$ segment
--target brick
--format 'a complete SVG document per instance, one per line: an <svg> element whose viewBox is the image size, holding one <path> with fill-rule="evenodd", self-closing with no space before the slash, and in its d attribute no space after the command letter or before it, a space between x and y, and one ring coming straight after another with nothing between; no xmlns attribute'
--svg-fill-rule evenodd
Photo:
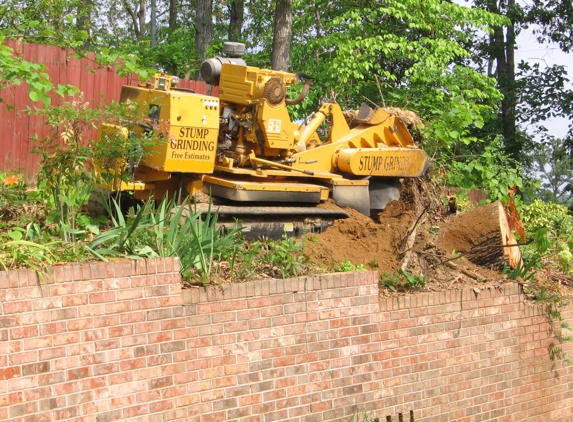
<svg viewBox="0 0 573 422"><path fill-rule="evenodd" d="M76 380L88 377L91 375L90 372L91 367L81 367L83 368L78 368L67 371L67 379L70 381Z"/></svg>
<svg viewBox="0 0 573 422"><path fill-rule="evenodd" d="M149 389L154 390L152 389L162 388L173 385L173 378L170 376L166 376L164 377L156 378L149 381Z"/></svg>
<svg viewBox="0 0 573 422"><path fill-rule="evenodd" d="M57 372L53 371L51 372L50 372L38 375L38 384L42 386L60 383L66 381L66 376L64 371L59 371Z"/></svg>
<svg viewBox="0 0 573 422"><path fill-rule="evenodd" d="M34 306L34 310L41 310L57 308L62 308L62 297L55 296L57 297L50 297L38 298L33 301Z"/></svg>
<svg viewBox="0 0 573 422"><path fill-rule="evenodd" d="M156 343L167 342L173 340L173 333L170 331L166 331L164 332L160 332L148 334L148 342L152 344Z"/></svg>
<svg viewBox="0 0 573 422"><path fill-rule="evenodd" d="M54 347L27 349L26 337L0 342L0 364L8 364L7 355L24 373L0 382L0 400L5 389L26 392L18 404L35 400L42 409L53 408L51 415L66 420L84 422L102 416L135 421L196 420L206 414L205 420L265 419L330 420L352 417L357 407L353 400L358 400L365 410L379 410L378 415L391 408L393 417L403 411L407 421L409 405L415 403L417 419L481 420L516 417L542 419L547 414L569 416L554 407L573 398L565 368L548 361L549 327L541 310L530 310L525 322L519 301L490 292L479 297L497 307L495 311L474 307L475 299L469 295L462 304L463 319L458 311L463 292L427 293L395 300L395 304L377 298L375 277L339 275L321 278L331 290L313 292L314 296L298 294L304 284L294 279L283 282L277 289L288 293L271 296L271 284L253 283L245 288L209 289L209 294L197 295L195 308L176 307L119 313L129 307L115 307L116 302L90 306L89 315L85 305L66 315L62 309L52 309L42 316L38 313L5 315L5 333L28 326L37 327L42 338L49 333L53 341L78 338L55 336L79 332L79 341ZM132 291L166 293L159 297L171 298L180 286L164 284L169 289L154 289L161 276L143 281ZM119 295L127 279L103 280L101 284ZM465 402L479 410L470 417L454 408ZM348 307L353 296L368 297L362 306ZM359 286L354 293L348 288L334 288L344 283ZM259 298L265 290L269 302L263 306ZM106 321L101 309L118 317ZM44 371L43 362L49 363L54 376ZM399 312L378 312L395 305ZM231 294L243 294L245 299L234 301ZM58 402L63 393L68 396L65 406ZM121 406L121 413L114 414L110 406ZM541 395L541 388L550 389L551 395ZM138 272L150 271L149 266L138 267ZM560 371L560 378L550 376L554 370ZM34 331L13 331L16 336ZM307 285L315 288L313 279L307 279ZM76 282L78 291L87 287ZM262 306L245 310L247 305ZM1 421L10 417L0 413ZM59 319L51 321L50 312ZM288 314L292 319L279 320ZM35 386L45 384L44 391ZM142 300L136 293L133 300ZM147 305L162 305L159 301Z"/></svg>
<svg viewBox="0 0 573 422"><path fill-rule="evenodd" d="M77 317L81 317L79 318L85 317L96 316L105 314L105 307L101 304L93 304L88 305L85 305L78 307L77 313Z"/></svg>
<svg viewBox="0 0 573 422"><path fill-rule="evenodd" d="M95 343L95 350L97 351L101 351L120 348L121 343L121 339L117 338L112 338L114 339L100 340Z"/></svg>
<svg viewBox="0 0 573 422"><path fill-rule="evenodd" d="M167 319L171 317L172 315L171 310L169 309L157 309L159 310L155 310L147 311L146 316L146 317L148 321L157 320Z"/></svg>
<svg viewBox="0 0 573 422"><path fill-rule="evenodd" d="M105 311L108 316L111 314L127 312L132 310L132 306L131 302L127 301L117 301L119 302L105 304Z"/></svg>
<svg viewBox="0 0 573 422"><path fill-rule="evenodd" d="M16 404L21 403L24 401L23 393L21 392L16 392L14 393L7 394L3 395L0 395L0 407L3 407Z"/></svg>
<svg viewBox="0 0 573 422"><path fill-rule="evenodd" d="M129 312L127 313L122 313L120 316L120 323L123 324L128 324L140 322L145 321L145 317L146 317L144 312Z"/></svg>
<svg viewBox="0 0 573 422"><path fill-rule="evenodd" d="M147 358L147 365L148 367L160 365L165 365L171 363L175 361L171 355L155 355ZM176 361L177 362L178 362L185 359L180 359L182 360ZM164 373L169 373L166 371L164 371Z"/></svg>
<svg viewBox="0 0 573 422"><path fill-rule="evenodd" d="M121 372L109 374L107 378L107 383L110 387L116 385L129 385L135 378L136 380L139 373L133 372L127 372L121 371Z"/></svg>
<svg viewBox="0 0 573 422"><path fill-rule="evenodd" d="M29 403L25 403L13 405L8 408L8 412L11 418L14 418L26 415L27 414L36 413L38 410L38 404L35 402L31 402Z"/></svg>
<svg viewBox="0 0 573 422"><path fill-rule="evenodd" d="M8 314L30 312L34 310L33 300L23 300L25 301L8 302L3 304L3 310L5 314Z"/></svg>
<svg viewBox="0 0 573 422"><path fill-rule="evenodd" d="M19 366L13 366L15 367L4 368L0 368L0 380L7 380L15 377L19 377L21 374L21 367Z"/></svg>
<svg viewBox="0 0 573 422"><path fill-rule="evenodd" d="M146 359L142 357L142 358L131 359L122 361L118 364L120 364L121 371L127 371L137 369L145 368L147 364L147 363Z"/></svg>
<svg viewBox="0 0 573 422"><path fill-rule="evenodd" d="M121 410L112 410L114 411L104 412L98 413L94 419L98 422L107 422L118 421L122 420L122 417Z"/></svg>
<svg viewBox="0 0 573 422"><path fill-rule="evenodd" d="M10 335L10 339L14 340L15 339L19 339L33 337L38 336L38 327L35 325L31 326L27 326L23 327L13 328L9 330ZM4 341L8 340L6 337Z"/></svg>
<svg viewBox="0 0 573 422"><path fill-rule="evenodd" d="M116 326L110 326L108 329L108 336L111 337L123 337L132 335L134 330L132 325L118 325Z"/></svg>
<svg viewBox="0 0 573 422"><path fill-rule="evenodd" d="M106 375L112 373L118 372L120 369L120 363L118 362L113 362L109 363L106 363L93 366L93 375Z"/></svg>
<svg viewBox="0 0 573 422"><path fill-rule="evenodd" d="M39 410L45 412L56 409L61 408L66 406L66 399L63 397L55 397L46 399L39 401Z"/></svg>
<svg viewBox="0 0 573 422"><path fill-rule="evenodd" d="M50 348L53 344L53 338L50 336L42 336L44 337L39 337L27 338L23 340L23 345L25 350L33 350L42 348Z"/></svg>
<svg viewBox="0 0 573 422"><path fill-rule="evenodd" d="M22 376L31 375L45 373L50 371L50 362L41 362L39 363L38 363L22 365Z"/></svg>
<svg viewBox="0 0 573 422"><path fill-rule="evenodd" d="M157 345L149 345L147 346L142 346L134 348L134 356L137 357L145 356L150 355L157 354L159 350L159 346Z"/></svg>
<svg viewBox="0 0 573 422"><path fill-rule="evenodd" d="M20 326L22 323L22 319L20 315L1 315L0 313L0 328L8 328Z"/></svg>
<svg viewBox="0 0 573 422"><path fill-rule="evenodd" d="M148 415L150 412L150 407L148 403L129 407L123 408L122 413L123 418L132 418L138 416L144 415Z"/></svg>
<svg viewBox="0 0 573 422"><path fill-rule="evenodd" d="M178 329L187 327L186 326L186 318L172 318L167 320L161 321L161 331L172 330Z"/></svg>
<svg viewBox="0 0 573 422"><path fill-rule="evenodd" d="M238 406L238 402L236 398L230 398L228 399L220 400L213 402L213 410L216 411L225 410L234 408Z"/></svg>
<svg viewBox="0 0 573 422"><path fill-rule="evenodd" d="M52 338L54 347L55 346L63 345L76 344L80 342L80 340L81 336L79 332L63 332L65 333L55 334Z"/></svg>
<svg viewBox="0 0 573 422"><path fill-rule="evenodd" d="M89 294L89 303L94 304L99 304L109 302L115 302L117 297L115 291L107 291L103 292L94 292Z"/></svg>
<svg viewBox="0 0 573 422"><path fill-rule="evenodd" d="M164 343L163 342L160 346L161 353L171 353L177 351L181 351L186 349L186 341L182 340L178 341L175 341Z"/></svg>

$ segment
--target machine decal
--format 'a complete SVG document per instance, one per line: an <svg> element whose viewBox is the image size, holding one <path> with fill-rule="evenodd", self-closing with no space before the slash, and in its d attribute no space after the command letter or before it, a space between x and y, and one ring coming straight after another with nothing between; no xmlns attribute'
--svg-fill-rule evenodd
<svg viewBox="0 0 573 422"><path fill-rule="evenodd" d="M196 140L182 139L177 139L176 142L171 142L171 149L187 150L214 151L215 147L215 142L213 141Z"/></svg>
<svg viewBox="0 0 573 422"><path fill-rule="evenodd" d="M208 139L210 129L205 128L181 127L179 130L177 139L172 139L170 143L170 158L175 159L180 159L204 161L212 160L212 153L216 148L216 141Z"/></svg>
<svg viewBox="0 0 573 422"><path fill-rule="evenodd" d="M360 171L378 171L382 170L391 171L399 170L402 171L406 169L409 165L409 161L407 157L395 156L387 156L383 157L374 155L370 156L367 155L360 157L359 168Z"/></svg>
<svg viewBox="0 0 573 422"><path fill-rule="evenodd" d="M270 133L279 133L281 132L281 128L282 122L280 119L269 119L268 123L267 132Z"/></svg>
<svg viewBox="0 0 573 422"><path fill-rule="evenodd" d="M199 154L191 153L187 151L185 151L183 159L184 158L185 159L201 161L207 161L211 159L211 156L207 154Z"/></svg>
<svg viewBox="0 0 573 422"><path fill-rule="evenodd" d="M183 127L181 127L179 131L179 137L184 138L196 138L205 139L208 135L210 130L206 128Z"/></svg>

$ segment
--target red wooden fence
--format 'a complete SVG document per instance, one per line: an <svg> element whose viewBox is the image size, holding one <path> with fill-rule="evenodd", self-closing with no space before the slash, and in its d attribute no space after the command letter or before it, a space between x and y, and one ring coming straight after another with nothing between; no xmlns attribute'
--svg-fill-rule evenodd
<svg viewBox="0 0 573 422"><path fill-rule="evenodd" d="M98 68L93 52L81 59L76 58L73 51L52 46L38 45L9 41L4 43L13 49L17 55L28 61L45 65L51 81L54 85L61 84L70 84L78 87L83 94L83 102L89 102L90 106L119 99L121 85L134 85L138 82L136 74L121 78L113 68ZM27 93L27 85L23 84L19 86L12 86L0 91L0 98L16 109L10 109L4 104L0 104L0 171L21 171L27 183L33 183L39 170L39 157L30 152L34 146L31 136L37 136L39 140L48 135L48 129L44 124L43 118L33 115L28 115L22 112L27 107L43 107L40 103L31 102ZM180 86L193 89L199 93L207 93L207 86L204 82L194 81L181 81ZM52 105L59 105L65 100L52 93Z"/></svg>

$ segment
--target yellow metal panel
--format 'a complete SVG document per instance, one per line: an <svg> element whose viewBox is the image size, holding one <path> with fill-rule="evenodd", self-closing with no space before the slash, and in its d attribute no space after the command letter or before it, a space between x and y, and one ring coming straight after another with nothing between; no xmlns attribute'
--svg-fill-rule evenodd
<svg viewBox="0 0 573 422"><path fill-rule="evenodd" d="M185 95L172 93L170 121L171 125L170 134L171 134L166 165L166 171L173 171L191 173L213 173L218 139L219 123L219 100L214 97L189 94Z"/></svg>
<svg viewBox="0 0 573 422"><path fill-rule="evenodd" d="M219 103L218 98L184 92L172 91L164 98L159 98L154 104L161 105L161 120L170 122L168 139L162 140L150 149L151 154L145 158L145 164L153 168L168 172L201 173L209 173L213 171L218 139L219 113Z"/></svg>
<svg viewBox="0 0 573 422"><path fill-rule="evenodd" d="M98 187L103 188L110 191L151 191L155 189L155 183L147 183L140 181L122 181L116 178L112 180L107 184L94 182L94 186Z"/></svg>
<svg viewBox="0 0 573 422"><path fill-rule="evenodd" d="M368 186L369 184L369 180L367 179L356 180L342 179L333 179L328 182L328 183L334 186Z"/></svg>
<svg viewBox="0 0 573 422"><path fill-rule="evenodd" d="M220 79L219 90L220 88L219 98L223 101L246 105L251 103L254 99L254 89L256 81L256 72L253 72L250 67L230 64L223 64Z"/></svg>
<svg viewBox="0 0 573 422"><path fill-rule="evenodd" d="M267 146L271 148L282 149L289 149L294 147L294 133L289 114L286 106L275 108L263 102L263 104L259 106L259 119L261 126L265 126L263 132L266 136Z"/></svg>
<svg viewBox="0 0 573 422"><path fill-rule="evenodd" d="M220 90L219 97L221 101L238 104L247 105L251 104L261 98L266 82L273 77L279 77L287 86L296 82L296 78L294 74L286 72L276 71L272 71L246 66L227 63L223 63L221 72L219 88Z"/></svg>
<svg viewBox="0 0 573 422"><path fill-rule="evenodd" d="M215 176L204 176L204 182L228 188L239 190L257 191L292 192L321 192L324 188L317 185L293 182L278 181L268 182L269 181L262 182L226 179Z"/></svg>
<svg viewBox="0 0 573 422"><path fill-rule="evenodd" d="M134 175L134 179L144 181L161 181L171 179L172 173L162 171L153 169L145 166L139 166L136 170Z"/></svg>
<svg viewBox="0 0 573 422"><path fill-rule="evenodd" d="M158 91L153 91L146 97L141 96L138 100L140 106L143 110L152 106L160 107L159 123L163 126L164 130L169 118L169 107L170 109L169 93ZM161 140L156 141L154 145L144 148L145 155L142 160L141 164L148 166L155 169L165 171L165 165L167 149L167 140L164 136ZM155 129L154 134L155 137L159 136L159 131Z"/></svg>
<svg viewBox="0 0 573 422"><path fill-rule="evenodd" d="M135 102L142 105L148 102L148 96L150 92L150 88L146 88L131 86L126 86L122 86L120 97L120 103L125 103L130 101Z"/></svg>
<svg viewBox="0 0 573 422"><path fill-rule="evenodd" d="M330 133L328 141L333 142L337 142L341 140L345 137L350 133L350 129L348 125L340 107L337 103L323 105L323 107L328 107L329 112L332 117L332 124Z"/></svg>
<svg viewBox="0 0 573 422"><path fill-rule="evenodd" d="M316 172L336 173L338 171L335 156L336 158L336 151L347 146L345 144L333 143L328 143L293 155L294 161L293 166L299 168Z"/></svg>

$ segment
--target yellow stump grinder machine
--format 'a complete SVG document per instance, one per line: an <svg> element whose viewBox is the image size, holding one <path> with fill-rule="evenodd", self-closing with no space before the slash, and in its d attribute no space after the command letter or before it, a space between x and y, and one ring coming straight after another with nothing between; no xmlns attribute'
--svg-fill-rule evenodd
<svg viewBox="0 0 573 422"><path fill-rule="evenodd" d="M292 122L287 108L302 102L310 90L311 80L307 75L249 67L241 57L244 52L244 44L228 42L224 46L224 56L205 60L201 66L201 75L206 82L219 88L218 97L198 94L177 86L178 78L157 74L153 85L122 87L120 102L134 102L149 111L145 122L118 126L105 124L100 127L98 136L140 137L147 132L162 138L151 147L146 146L139 162L123 162L98 190L132 193L135 199L142 200L152 196L159 201L169 195L192 196L201 191L212 196L212 210L218 210L220 217L226 216L239 219L252 237L261 234L272 237L322 231L336 219L347 217L344 207L350 207L370 216L371 210L380 210L400 195L400 179L420 177L425 172L428 160L426 153L414 144L411 134L399 117L391 116L381 108L373 109L363 103L351 129L339 105L331 102L324 103L305 123ZM289 85L302 82L304 86L299 96L293 100L286 95ZM329 197L342 208L320 206ZM159 133L161 122L167 122L168 136ZM329 128L326 136L319 136L325 126ZM98 167L100 173L111 171Z"/></svg>

